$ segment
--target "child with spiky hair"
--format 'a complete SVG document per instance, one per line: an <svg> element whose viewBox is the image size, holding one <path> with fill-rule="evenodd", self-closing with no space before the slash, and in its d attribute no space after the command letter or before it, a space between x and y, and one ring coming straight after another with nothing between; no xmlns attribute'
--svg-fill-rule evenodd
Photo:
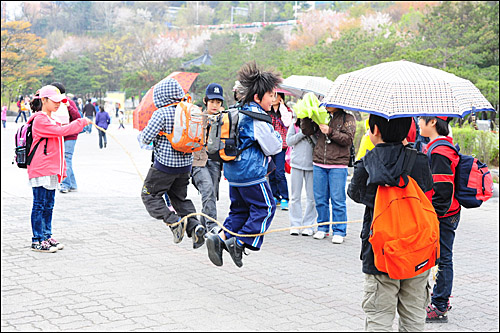
<svg viewBox="0 0 500 333"><path fill-rule="evenodd" d="M271 189L266 180L266 175L268 167L268 157L280 153L282 146L282 140L280 134L275 132L271 124L240 112L238 125L239 131L239 146L242 150L241 155L235 160L224 165L224 174L230 185L229 193L231 202L229 214L224 223L224 227L237 234L256 234L265 232L269 227L273 218L276 208ZM253 61L244 65L238 72L238 78L244 96L241 100L241 109L254 113L259 117L267 116L266 111L270 111L275 95L275 89L281 81L279 74L260 70ZM251 237L236 237L222 230L219 234L212 234L207 237L206 241L209 259L217 266L223 266L222 255L223 249L227 250L236 265L242 267L242 255L245 248L256 251L262 246L263 236Z"/></svg>

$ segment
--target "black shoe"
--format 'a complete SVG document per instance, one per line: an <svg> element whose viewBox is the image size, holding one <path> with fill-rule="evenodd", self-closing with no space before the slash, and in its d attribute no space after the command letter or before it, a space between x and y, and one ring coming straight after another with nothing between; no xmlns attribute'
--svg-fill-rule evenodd
<svg viewBox="0 0 500 333"><path fill-rule="evenodd" d="M193 243L193 249L196 249L202 246L205 242L205 238L206 230L204 226L200 224L196 226L191 235Z"/></svg>
<svg viewBox="0 0 500 333"><path fill-rule="evenodd" d="M177 244L181 242L184 236L184 226L186 222L187 221L182 221L184 222L180 223L174 227L170 226L173 236L173 240L175 244Z"/></svg>
<svg viewBox="0 0 500 333"><path fill-rule="evenodd" d="M223 264L222 254L224 247L225 249L225 245L224 243L218 235L218 234L209 233L208 235L207 233L206 244L209 258L214 265L218 266L222 266Z"/></svg>
<svg viewBox="0 0 500 333"><path fill-rule="evenodd" d="M236 266L241 267L243 266L242 257L243 252L244 254L244 246L239 245L237 242L237 238L233 237L225 241L225 244L227 249L231 256L231 257L236 265Z"/></svg>

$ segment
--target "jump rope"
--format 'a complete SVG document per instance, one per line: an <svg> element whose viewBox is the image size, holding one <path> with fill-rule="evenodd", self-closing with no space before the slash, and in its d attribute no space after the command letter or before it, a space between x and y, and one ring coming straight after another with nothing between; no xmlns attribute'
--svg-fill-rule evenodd
<svg viewBox="0 0 500 333"><path fill-rule="evenodd" d="M323 222L305 226L291 227L276 229L269 230L265 232L256 234L238 234L232 231L227 229L222 223L205 214L200 212L191 213L183 217L178 221L172 224L169 224L170 227L174 227L182 223L183 223L183 234L185 231L186 233L187 223L184 223L189 217L198 216L202 216L218 224L221 228L221 229L234 236L241 237L254 237L263 236L272 233L278 232L289 231L292 229L305 229L314 227L327 225L342 224L357 223L362 222L362 220L342 221L337 221ZM91 120L90 122L98 129L108 134L116 141L129 157L137 173L144 183L144 179L132 157L128 150L110 133L107 133L107 130L102 128L97 125Z"/></svg>

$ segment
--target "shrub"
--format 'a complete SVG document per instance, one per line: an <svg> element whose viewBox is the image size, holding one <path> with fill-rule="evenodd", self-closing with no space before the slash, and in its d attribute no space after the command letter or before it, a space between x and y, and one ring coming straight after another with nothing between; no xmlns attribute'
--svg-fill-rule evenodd
<svg viewBox="0 0 500 333"><path fill-rule="evenodd" d="M499 138L498 133L494 132L477 130L467 127L462 128L456 127L452 127L452 133L455 145L458 143L461 149L460 152L463 154L473 155L481 161L487 164L489 167L494 166L498 167L499 163Z"/></svg>

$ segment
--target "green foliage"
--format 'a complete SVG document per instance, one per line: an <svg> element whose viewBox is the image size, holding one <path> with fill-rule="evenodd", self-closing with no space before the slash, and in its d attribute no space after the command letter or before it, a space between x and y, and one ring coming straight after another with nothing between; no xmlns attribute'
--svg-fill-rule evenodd
<svg viewBox="0 0 500 333"><path fill-rule="evenodd" d="M469 127L458 128L457 126L452 129L453 140L455 144L458 143L461 149L460 152L463 154L473 155L480 160L490 166L499 166L499 138L498 133L494 132L475 130Z"/></svg>

